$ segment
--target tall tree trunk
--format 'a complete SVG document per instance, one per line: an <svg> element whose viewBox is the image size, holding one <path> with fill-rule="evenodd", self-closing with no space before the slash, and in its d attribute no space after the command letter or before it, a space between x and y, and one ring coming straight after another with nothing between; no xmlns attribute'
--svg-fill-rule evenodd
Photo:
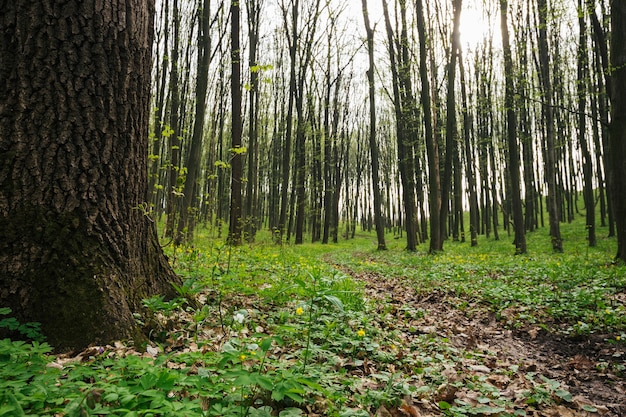
<svg viewBox="0 0 626 417"><path fill-rule="evenodd" d="M522 203L521 199L520 172L520 162L518 145L517 140L517 124L514 106L514 87L513 78L514 70L512 60L507 17L508 11L508 4L507 0L500 0L501 25L504 60L505 92L505 104L507 124L507 138L509 159L508 167L511 183L511 192L516 254L525 254L527 251L525 235L525 228Z"/></svg>
<svg viewBox="0 0 626 417"><path fill-rule="evenodd" d="M610 110L608 101L611 93L611 81L609 67L608 47L605 33L596 14L595 7L595 1L591 0L587 0L588 13L591 19L592 24L594 45L596 78L598 88L597 100L598 112L600 117L602 154L605 171L607 202L608 225L609 229L608 236L611 237L615 236L615 225L612 195L612 181L611 164L607 152L609 149L609 114Z"/></svg>
<svg viewBox="0 0 626 417"><path fill-rule="evenodd" d="M611 121L609 155L611 167L613 190L612 188L613 205L616 223L616 231L618 247L616 258L622 262L626 262L626 163L626 111L626 69L626 2L615 0L611 0L611 84Z"/></svg>
<svg viewBox="0 0 626 417"><path fill-rule="evenodd" d="M596 245L595 202L593 186L593 163L587 137L586 112L586 100L588 80L588 67L587 34L585 16L585 9L582 0L578 0L579 28L578 62L577 66L578 76L577 84L578 106L578 137L583 159L583 175L584 185L583 194L585 203L586 215L586 224L588 236L588 245L592 247Z"/></svg>
<svg viewBox="0 0 626 417"><path fill-rule="evenodd" d="M253 242L255 237L258 212L257 202L258 158L259 139L258 124L259 73L261 69L257 61L257 54L259 39L261 9L263 0L252 0L246 2L247 10L248 25L249 53L248 62L250 73L250 87L248 90L249 99L248 118L248 132L249 140L247 152L248 161L248 176L246 184L245 217L245 234L248 241Z"/></svg>
<svg viewBox="0 0 626 417"><path fill-rule="evenodd" d="M464 145L465 157L466 176L468 185L469 195L470 236L471 246L478 246L478 241L477 236L479 228L479 212L474 165L474 159L472 151L471 136L471 116L469 112L463 54L459 54L459 68L461 84L462 102L463 108L462 112L463 116Z"/></svg>
<svg viewBox="0 0 626 417"><path fill-rule="evenodd" d="M390 65L392 74L393 101L396 120L396 133L398 162L402 187L402 200L405 216L405 226L407 233L407 250L415 252L417 245L416 210L415 195L415 176L413 164L413 149L411 132L414 132L415 121L413 119L412 100L408 97L411 93L409 84L407 80L410 71L409 64L405 57L405 52L407 47L406 30L406 2L400 2L400 10L402 21L400 40L395 39L389 15L387 1L383 0L383 9L389 46Z"/></svg>
<svg viewBox="0 0 626 417"><path fill-rule="evenodd" d="M231 5L231 96L232 113L231 160L231 186L230 209L230 219L228 240L230 244L235 245L241 244L242 240L243 221L242 216L242 190L243 168L242 125L241 102L242 102L241 79L240 24L240 3L236 0L232 0Z"/></svg>
<svg viewBox="0 0 626 417"><path fill-rule="evenodd" d="M211 43L209 33L209 22L210 4L209 0L199 0L198 11L199 27L197 61L198 74L196 81L196 106L191 143L186 164L187 172L180 203L180 216L174 241L176 245L191 241L193 237L193 230L192 223L197 211L193 206L193 201L196 196L194 190L198 185L204 131L206 102L208 83Z"/></svg>
<svg viewBox="0 0 626 417"><path fill-rule="evenodd" d="M284 22L284 30L287 35L290 61L289 89L287 103L286 126L284 132L281 191L280 206L280 211L276 236L281 242L288 227L287 222L287 218L289 206L289 188L291 173L291 156L293 121L293 113L296 90L297 74L296 76L297 60L297 47L300 35L298 25L298 13L300 5L299 0L293 0L291 19L289 21L289 11L287 7L281 4L280 6Z"/></svg>
<svg viewBox="0 0 626 417"><path fill-rule="evenodd" d="M168 140L169 163L168 166L167 183L165 187L166 203L166 218L165 235L169 237L173 237L175 224L176 212L176 207L179 193L178 188L179 165L180 153L180 143L181 130L179 124L180 96L179 79L179 52L180 20L178 0L173 0L172 16L174 31L172 35L173 39L173 43L170 56L170 63L171 67L169 84L170 104L169 126L166 127L166 136Z"/></svg>
<svg viewBox="0 0 626 417"><path fill-rule="evenodd" d="M161 214L161 206L158 202L162 193L162 187L155 187L158 183L161 173L161 143L163 139L163 124L165 113L164 105L165 103L165 91L167 84L167 65L169 54L167 51L169 36L169 2L165 0L160 20L163 24L163 46L161 64L157 65L156 78L152 81L158 83L158 87L156 95L156 107L153 117L153 125L154 135L151 152L149 156L149 164L148 201L155 210L157 217ZM158 55L159 48L156 48Z"/></svg>
<svg viewBox="0 0 626 417"><path fill-rule="evenodd" d="M460 47L460 36L459 29L462 6L462 0L453 0L453 26L451 38L450 57L448 62L447 71L448 82L447 83L446 116L445 157L441 187L440 228L440 247L436 248L439 252L443 250L443 242L447 237L447 219L449 210L450 192L453 180L453 157L456 150L457 131L456 120L456 97L455 92L457 54Z"/></svg>
<svg viewBox="0 0 626 417"><path fill-rule="evenodd" d="M374 75L375 71L374 64L374 32L370 24L368 9L367 4L367 0L362 0L362 9L367 37L368 57L369 66L367 72L370 113L369 138L369 147L371 160L372 180L372 184L374 204L373 208L378 250L386 250L386 246L382 213L382 200L379 173L379 155L378 144L376 138L376 117L375 88Z"/></svg>
<svg viewBox="0 0 626 417"><path fill-rule="evenodd" d="M438 144L433 131L433 125L431 104L430 83L428 75L427 58L427 51L426 47L428 42L426 35L426 26L422 0L416 0L416 8L417 24L420 46L420 61L421 99L422 109L424 116L424 130L428 161L429 183L429 203L430 227L430 244L429 251L432 253L439 251L443 244L442 237L440 231L440 206L441 202L440 195L441 188L439 166L439 155Z"/></svg>
<svg viewBox="0 0 626 417"><path fill-rule="evenodd" d="M180 282L168 265L157 240L155 225L146 214L148 134L154 2L133 0L102 3L86 0L57 14L58 3L51 0L37 2L3 2L0 18L0 155L0 305L11 308L19 322L40 322L50 344L61 350L81 349L92 343L105 344L118 339L141 338L133 313L141 310L141 299L156 294L173 295L171 282Z"/></svg>
<svg viewBox="0 0 626 417"><path fill-rule="evenodd" d="M540 71L540 79L543 91L542 100L542 107L545 120L546 158L544 166L546 181L548 189L548 209L550 229L550 233L553 251L558 252L563 252L563 244L560 231L560 221L558 205L559 205L557 184L555 131L554 110L552 102L552 84L550 76L550 63L548 39L547 33L549 8L548 10L547 0L537 0L537 4L539 20L539 39L538 43Z"/></svg>

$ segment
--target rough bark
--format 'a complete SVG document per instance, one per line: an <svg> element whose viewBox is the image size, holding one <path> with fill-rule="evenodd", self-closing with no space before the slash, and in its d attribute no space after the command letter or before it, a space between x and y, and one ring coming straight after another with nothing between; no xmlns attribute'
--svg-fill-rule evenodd
<svg viewBox="0 0 626 417"><path fill-rule="evenodd" d="M140 336L132 313L140 309L142 298L158 293L172 295L171 283L177 280L158 245L154 223L146 216L148 133L153 2L130 0L56 2L51 0L36 1L2 1L0 20L0 159L0 305L11 307L19 321L39 321L49 342L59 350L80 349L91 343L107 343L115 340Z"/></svg>

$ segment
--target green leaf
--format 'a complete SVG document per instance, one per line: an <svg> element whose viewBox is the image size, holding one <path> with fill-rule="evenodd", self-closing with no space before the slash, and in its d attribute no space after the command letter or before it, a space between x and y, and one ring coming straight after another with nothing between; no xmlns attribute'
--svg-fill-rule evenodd
<svg viewBox="0 0 626 417"><path fill-rule="evenodd" d="M8 407L4 407L0 408L0 415L7 415L13 417L18 417L25 416L24 411L19 403L13 393L9 392L6 396Z"/></svg>
<svg viewBox="0 0 626 417"><path fill-rule="evenodd" d="M472 414L486 414L484 415L496 414L504 412L506 409L503 407L480 406L479 406L472 409Z"/></svg>
<svg viewBox="0 0 626 417"><path fill-rule="evenodd" d="M571 393L567 391L562 389L559 389L555 391L555 395L567 402L572 402L573 400Z"/></svg>
<svg viewBox="0 0 626 417"><path fill-rule="evenodd" d="M266 376L262 375L258 375L255 379L256 384L260 386L262 388L268 391L273 391L271 390L275 387L274 386L272 379Z"/></svg>
<svg viewBox="0 0 626 417"><path fill-rule="evenodd" d="M279 417L298 417L303 415L302 410L298 408L292 408L287 408L283 410L279 413Z"/></svg>
<svg viewBox="0 0 626 417"><path fill-rule="evenodd" d="M278 402L283 400L285 396L285 393L281 390L278 389L273 391L272 390L271 399Z"/></svg>
<svg viewBox="0 0 626 417"><path fill-rule="evenodd" d="M330 302L336 308L340 311L344 311L344 307L343 304L341 300L335 296L329 295L324 295L323 298Z"/></svg>
<svg viewBox="0 0 626 417"><path fill-rule="evenodd" d="M272 344L272 338L270 337L263 339L260 344L260 348L263 352L267 352L270 348Z"/></svg>
<svg viewBox="0 0 626 417"><path fill-rule="evenodd" d="M233 381L233 385L238 386L248 386L253 384L252 378L251 378L250 374L244 374L240 375Z"/></svg>
<svg viewBox="0 0 626 417"><path fill-rule="evenodd" d="M140 378L139 383L144 390L154 387L158 379L159 378L155 375L151 373L146 373L148 374L145 374Z"/></svg>
<svg viewBox="0 0 626 417"><path fill-rule="evenodd" d="M582 409L586 411L594 413L598 411L599 410L595 407L590 405L584 404L583 406L582 404Z"/></svg>
<svg viewBox="0 0 626 417"><path fill-rule="evenodd" d="M286 396L291 399L297 403L301 403L305 400L304 399L298 392L295 392L295 390L290 390L286 392L285 391L285 396Z"/></svg>
<svg viewBox="0 0 626 417"><path fill-rule="evenodd" d="M251 407L249 410L249 416L252 417L271 417L272 415L272 408L268 406L264 406L257 409L258 408Z"/></svg>
<svg viewBox="0 0 626 417"><path fill-rule="evenodd" d="M448 402L444 401L440 401L438 404L439 408L442 410L447 410L451 408L451 406Z"/></svg>
<svg viewBox="0 0 626 417"><path fill-rule="evenodd" d="M113 392L106 394L103 397L103 399L105 403L111 403L115 402L119 399L119 395L117 393Z"/></svg>

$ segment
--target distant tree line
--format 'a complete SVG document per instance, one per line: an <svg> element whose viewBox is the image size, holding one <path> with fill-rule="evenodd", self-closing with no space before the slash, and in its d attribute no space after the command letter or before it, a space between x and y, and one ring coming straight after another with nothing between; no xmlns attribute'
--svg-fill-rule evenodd
<svg viewBox="0 0 626 417"><path fill-rule="evenodd" d="M165 0L158 9L153 82L154 106L149 201L157 219L166 219L164 234L179 243L190 239L198 222L222 235L227 224L238 224L235 241L252 240L260 227L274 231L277 239L327 242L354 236L357 230L372 230L377 224L406 238L408 250L430 241L429 251L441 251L447 238L479 244L478 235L500 239L503 233L513 236L518 254L526 252L525 233L547 226L556 252L564 251L559 225L579 215L586 217L589 245L596 245L596 225L607 226L609 237L616 234L616 215L612 195L610 154L611 84L608 42L611 22L607 1L579 0L577 4L547 0L484 2L415 0L360 4L369 22L351 12L347 3L316 0L251 0L242 4L241 47L241 83L231 84L232 13L220 3ZM488 29L477 44L464 44L460 24L469 7L475 7ZM229 209L233 191L241 197L241 212L234 217ZM241 94L242 117L239 122L232 105ZM379 247L384 248L384 235L378 235ZM465 224L463 213L470 211L469 224ZM371 7L383 10L372 18ZM235 139L241 129L241 144Z"/></svg>

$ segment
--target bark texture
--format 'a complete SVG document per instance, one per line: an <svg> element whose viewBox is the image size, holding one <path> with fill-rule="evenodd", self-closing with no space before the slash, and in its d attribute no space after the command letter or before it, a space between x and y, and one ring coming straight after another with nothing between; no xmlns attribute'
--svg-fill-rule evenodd
<svg viewBox="0 0 626 417"><path fill-rule="evenodd" d="M79 349L90 344L140 336L131 313L140 309L142 298L158 293L172 293L171 281L176 280L158 244L155 226L145 214L147 191L147 160L153 1L134 0L94 0L52 1L2 0L0 4L0 134L0 305L11 307L19 321L39 321L49 342L59 350Z"/></svg>

